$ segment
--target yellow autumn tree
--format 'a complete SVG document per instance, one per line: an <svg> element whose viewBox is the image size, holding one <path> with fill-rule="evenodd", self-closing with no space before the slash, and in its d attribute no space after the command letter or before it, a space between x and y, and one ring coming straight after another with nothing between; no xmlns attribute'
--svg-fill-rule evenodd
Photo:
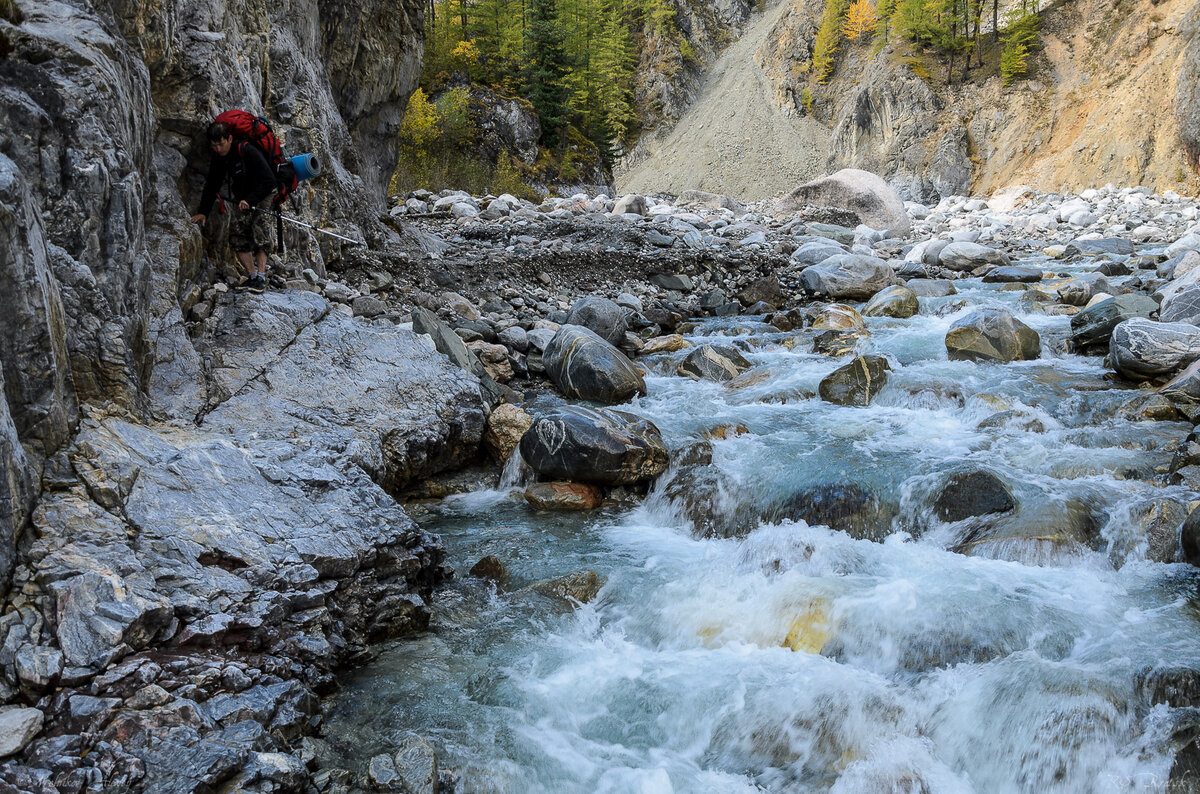
<svg viewBox="0 0 1200 794"><path fill-rule="evenodd" d="M855 0L850 6L843 21L842 34L847 40L852 41L861 38L865 40L869 39L874 31L878 22L875 7L869 0Z"/></svg>

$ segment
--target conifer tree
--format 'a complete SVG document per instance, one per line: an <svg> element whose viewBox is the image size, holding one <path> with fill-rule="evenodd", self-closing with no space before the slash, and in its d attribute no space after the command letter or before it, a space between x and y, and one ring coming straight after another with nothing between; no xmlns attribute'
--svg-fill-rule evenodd
<svg viewBox="0 0 1200 794"><path fill-rule="evenodd" d="M827 0L822 16L822 20L815 38L812 65L812 71L817 82L823 84L827 82L833 71L841 37L841 23L848 9L850 0Z"/></svg>
<svg viewBox="0 0 1200 794"><path fill-rule="evenodd" d="M1000 69L1003 86L1008 87L1027 71L1029 50L1036 40L1040 20L1037 14L1014 9L1008 16L1009 23L1002 38L1004 45L1000 60Z"/></svg>
<svg viewBox="0 0 1200 794"><path fill-rule="evenodd" d="M525 38L524 94L534 107L542 127L543 141L551 142L562 132L567 122L567 90L564 81L567 71L562 32L557 16L554 0L530 0L528 21Z"/></svg>
<svg viewBox="0 0 1200 794"><path fill-rule="evenodd" d="M874 5L868 0L855 0L848 9L842 24L842 34L848 41L854 41L860 38L868 39L874 31L878 21Z"/></svg>

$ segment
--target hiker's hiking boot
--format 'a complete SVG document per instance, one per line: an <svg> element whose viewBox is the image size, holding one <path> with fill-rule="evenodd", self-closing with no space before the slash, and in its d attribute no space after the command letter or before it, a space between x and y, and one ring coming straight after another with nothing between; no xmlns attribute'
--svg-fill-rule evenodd
<svg viewBox="0 0 1200 794"><path fill-rule="evenodd" d="M263 293L266 287L266 280L260 274L249 279L246 286L248 291L258 294Z"/></svg>

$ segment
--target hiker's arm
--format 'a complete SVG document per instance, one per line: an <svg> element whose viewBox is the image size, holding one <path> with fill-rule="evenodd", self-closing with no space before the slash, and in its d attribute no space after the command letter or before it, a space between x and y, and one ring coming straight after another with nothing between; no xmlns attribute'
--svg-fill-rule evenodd
<svg viewBox="0 0 1200 794"><path fill-rule="evenodd" d="M205 218L210 213L218 192L225 179L225 164L223 159L215 156L212 160L202 193L201 199L195 214L192 218L193 222L200 222L195 219L201 217Z"/></svg>
<svg viewBox="0 0 1200 794"><path fill-rule="evenodd" d="M261 151L256 146L248 145L244 147L244 159L251 187L250 191L244 200L253 207L276 191L277 181L274 172Z"/></svg>

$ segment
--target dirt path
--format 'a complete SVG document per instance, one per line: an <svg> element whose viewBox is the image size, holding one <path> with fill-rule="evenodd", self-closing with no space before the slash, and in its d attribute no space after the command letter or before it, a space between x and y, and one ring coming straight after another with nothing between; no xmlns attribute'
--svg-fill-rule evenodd
<svg viewBox="0 0 1200 794"><path fill-rule="evenodd" d="M821 174L829 147L829 130L810 118L787 118L773 105L770 83L754 60L754 55L789 6L791 0L775 0L712 65L698 98L672 130L638 146L644 156L628 171L618 165L615 176L618 193L678 193L688 189L706 190L749 201L773 197Z"/></svg>

